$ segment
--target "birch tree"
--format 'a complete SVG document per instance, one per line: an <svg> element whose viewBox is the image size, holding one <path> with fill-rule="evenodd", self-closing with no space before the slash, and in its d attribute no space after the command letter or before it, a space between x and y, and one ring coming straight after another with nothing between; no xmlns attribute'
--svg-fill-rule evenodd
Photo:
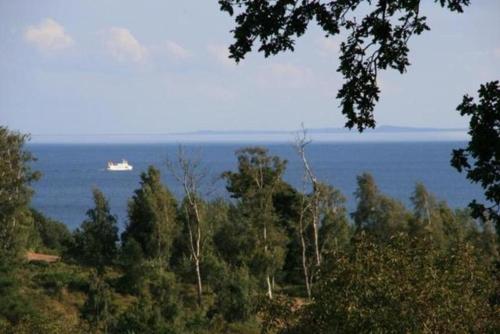
<svg viewBox="0 0 500 334"><path fill-rule="evenodd" d="M309 298L311 297L313 283L316 273L319 269L322 263L322 254L331 251L333 247L338 247L338 240L346 238L347 221L344 204L346 200L337 189L318 180L307 158L306 151L306 146L312 142L308 139L306 130L302 125L302 131L298 132L295 141L295 147L302 162L304 170L302 191L300 195L300 202L298 227L301 249L301 260L306 290ZM307 194L308 184L312 189L311 193ZM334 235L339 232L338 236Z"/></svg>
<svg viewBox="0 0 500 334"><path fill-rule="evenodd" d="M35 160L31 153L24 149L25 142L29 139L29 136L14 132L5 127L0 126L0 257L10 258L18 255L20 250L25 246L27 231L31 222L31 215L28 208L33 192L30 186L31 183L39 178L40 174L31 170L30 163Z"/></svg>
<svg viewBox="0 0 500 334"><path fill-rule="evenodd" d="M202 183L207 176L207 171L201 166L201 160L197 157L188 157L183 147L179 145L176 161L167 160L167 168L181 186L184 193L184 201L182 207L182 213L185 219L186 236L190 257L193 264L196 275L198 304L201 306L202 302L203 288L201 266L203 259L203 254L206 238L206 221L203 208L204 204L200 192L200 187Z"/></svg>
<svg viewBox="0 0 500 334"><path fill-rule="evenodd" d="M307 206L311 213L313 233L314 246L315 260L318 267L321 265L321 255L319 249L319 238L318 234L320 215L320 205L321 195L320 191L321 187L316 175L314 174L306 156L305 149L306 147L311 141L307 139L307 133L304 127L302 125L302 132L297 133L297 136L295 144L296 149L302 161L304 169L305 177L309 179L309 181L312 186L312 190L311 203Z"/></svg>

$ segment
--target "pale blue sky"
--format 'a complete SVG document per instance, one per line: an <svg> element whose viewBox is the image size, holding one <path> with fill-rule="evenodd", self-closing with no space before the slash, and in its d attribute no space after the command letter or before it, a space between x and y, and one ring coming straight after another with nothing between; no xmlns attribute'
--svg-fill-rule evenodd
<svg viewBox="0 0 500 334"><path fill-rule="evenodd" d="M231 41L232 20L218 9L217 0L151 1L98 0L76 1L0 1L0 124L35 134L151 133L180 132L202 130L288 130L297 128L302 121L309 127L342 127L345 121L334 97L343 80L336 71L338 38L326 40L318 29L313 28L297 43L296 52L267 59L255 52L237 66L226 58L226 49ZM377 124L449 128L466 127L467 123L454 109L465 92L474 93L482 82L500 79L500 0L475 0L463 15L453 14L427 2L423 9L432 30L414 39L411 44L411 66L404 76L391 72L383 73L380 79L382 90L381 100L376 109Z"/></svg>

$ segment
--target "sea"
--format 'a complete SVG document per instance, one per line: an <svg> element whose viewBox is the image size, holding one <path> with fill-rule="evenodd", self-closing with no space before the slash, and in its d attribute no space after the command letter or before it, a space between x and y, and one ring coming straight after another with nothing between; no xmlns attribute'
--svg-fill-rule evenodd
<svg viewBox="0 0 500 334"><path fill-rule="evenodd" d="M117 216L121 229L125 226L127 219L127 202L139 186L140 175L152 164L161 171L164 183L178 198L182 196L181 188L167 167L167 160L175 161L179 146L171 143L161 144L33 144L27 146L37 159L31 166L42 173L42 178L33 185L35 193L31 204L47 216L64 223L71 229L77 228L85 218L87 210L92 207L92 188L99 188L108 198L112 212ZM354 195L357 176L364 172L372 173L381 191L411 207L410 197L417 182L421 182L440 199L444 200L453 208L463 208L473 199L483 199L481 188L469 181L449 165L452 149L464 147L466 143L462 141L440 142L393 142L313 143L307 146L307 153L311 166L319 179L339 189L347 199L347 209L352 212L357 204ZM238 149L254 145L246 143L191 143L184 145L185 154L201 162L201 168L206 176L201 186L201 193L208 198L224 197L229 198L224 181L220 177L222 172L237 169L237 159L235 153ZM270 153L288 161L284 179L301 190L303 183L303 169L301 161L292 145L284 143L267 144L258 143L268 149ZM108 172L105 167L108 161L118 162L125 158L134 167L133 171L121 172Z"/></svg>

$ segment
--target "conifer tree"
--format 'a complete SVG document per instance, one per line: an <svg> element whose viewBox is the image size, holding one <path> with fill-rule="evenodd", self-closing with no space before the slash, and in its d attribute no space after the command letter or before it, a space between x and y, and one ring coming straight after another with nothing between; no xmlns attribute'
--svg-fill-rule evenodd
<svg viewBox="0 0 500 334"><path fill-rule="evenodd" d="M167 188L162 184L160 172L151 165L147 171L141 174L140 188L136 190L132 198L129 203L128 210L129 221L122 236L122 240L126 243L129 239L133 239L141 246L144 257L149 260L155 260L159 266L166 266L170 256L172 243L176 229L176 214L177 206L175 198Z"/></svg>
<svg viewBox="0 0 500 334"><path fill-rule="evenodd" d="M74 246L71 252L75 258L83 264L96 268L98 272L102 272L105 266L113 264L116 258L118 249L117 246L118 236L117 217L111 214L109 204L103 193L97 189L93 189L94 208L87 210L87 218L74 233Z"/></svg>

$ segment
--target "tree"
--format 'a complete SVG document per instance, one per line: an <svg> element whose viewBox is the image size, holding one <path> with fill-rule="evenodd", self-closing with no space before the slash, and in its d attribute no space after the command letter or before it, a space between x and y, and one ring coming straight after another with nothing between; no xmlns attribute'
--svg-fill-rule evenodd
<svg viewBox="0 0 500 334"><path fill-rule="evenodd" d="M34 227L36 232L39 237L43 247L49 250L58 252L60 254L65 253L72 242L73 241L71 233L65 224L54 220L47 217L40 212L34 209L31 209L31 213L33 217Z"/></svg>
<svg viewBox="0 0 500 334"><path fill-rule="evenodd" d="M145 260L141 245L133 238L130 238L122 244L119 259L119 264L123 270L124 274L121 279L121 286L123 290L133 294L138 294L144 288L144 274Z"/></svg>
<svg viewBox="0 0 500 334"><path fill-rule="evenodd" d="M74 246L72 252L73 256L81 263L96 268L100 274L106 266L113 264L117 254L118 229L116 217L110 213L109 203L102 192L97 189L93 189L93 196L95 207L87 211L87 218L74 233Z"/></svg>
<svg viewBox="0 0 500 334"><path fill-rule="evenodd" d="M20 322L26 315L30 315L33 311L29 301L21 293L21 287L20 280L18 279L16 270L19 263L0 257L0 332L3 325L14 325Z"/></svg>
<svg viewBox="0 0 500 334"><path fill-rule="evenodd" d="M246 267L241 267L226 271L219 281L214 286L217 292L216 298L213 311L222 315L225 320L229 322L246 321L253 312L254 306L251 301L253 297L252 292L254 283L252 277L250 276Z"/></svg>
<svg viewBox="0 0 500 334"><path fill-rule="evenodd" d="M179 325L179 318L181 314L182 304L178 297L178 290L173 273L169 272L162 268L145 267L144 277L143 278L146 288L140 292L138 299L123 313L120 316L111 332L118 333L183 333L185 332L178 329Z"/></svg>
<svg viewBox="0 0 500 334"><path fill-rule="evenodd" d="M33 191L29 185L40 177L40 173L32 170L30 164L36 158L23 147L30 136L11 131L7 127L0 126L0 297L0 332L3 325L18 324L26 314L32 313L27 299L22 296L20 281L17 275L23 252L26 248L29 235L34 229L29 205Z"/></svg>
<svg viewBox="0 0 500 334"><path fill-rule="evenodd" d="M379 205L380 195L378 188L372 175L367 173L365 173L357 177L358 188L355 193L358 203L356 211L352 214L355 224L359 228L376 224L372 221L376 218L374 214Z"/></svg>
<svg viewBox="0 0 500 334"><path fill-rule="evenodd" d="M186 237L188 241L188 245L190 257L192 259L196 274L198 299L198 303L201 307L203 290L201 270L201 264L204 253L204 245L207 238L207 226L203 208L203 204L199 190L200 184L207 174L202 170L198 159L189 159L186 155L181 145L178 151L176 167L172 161L167 161L167 165L172 174L181 185L184 192L185 198L182 207L186 224Z"/></svg>
<svg viewBox="0 0 500 334"><path fill-rule="evenodd" d="M490 272L491 268L482 265L474 254L474 247L468 243L464 243L444 252L422 246L403 234L396 235L386 243L381 243L364 233L359 233L353 240L351 247L328 259L322 268L321 279L315 292L313 302L298 310L299 316L294 329L282 333L423 333L450 332L497 332L499 327L496 305L489 301L495 292L495 279ZM278 320L282 328L287 326Z"/></svg>
<svg viewBox="0 0 500 334"><path fill-rule="evenodd" d="M388 238L394 233L402 231L406 229L407 218L407 213L404 207L400 202L381 194L376 184L372 175L367 172L357 177L358 184L358 188L355 193L358 203L356 210L352 215L358 230L364 230L374 234L383 239Z"/></svg>
<svg viewBox="0 0 500 334"><path fill-rule="evenodd" d="M17 257L25 246L28 231L32 229L32 221L29 209L29 205L33 191L30 187L31 183L39 179L40 173L32 170L30 164L35 159L33 155L24 149L24 145L30 136L11 131L5 127L0 126L0 258L11 259Z"/></svg>
<svg viewBox="0 0 500 334"><path fill-rule="evenodd" d="M231 58L239 62L251 51L255 43L259 41L258 51L263 52L266 57L286 51L294 51L295 40L304 34L309 24L316 22L328 37L337 35L344 31L348 35L340 47L340 64L337 70L343 75L345 82L336 95L341 101L342 113L348 118L346 126L350 128L356 127L361 131L368 127L375 127L375 121L373 115L374 107L379 98L380 89L377 84L377 71L392 68L403 74L410 64L408 57L409 51L408 43L411 37L430 29L426 22L426 17L421 15L420 10L421 1L417 0L402 1L398 0L371 1L353 0L308 1L300 0L273 1L259 0L253 1L241 0L219 0L221 10L232 16L236 14L235 21L236 27L232 30L235 41L229 48ZM461 13L471 0L434 0L442 7L447 7L450 11ZM363 16L359 17L359 13L367 13Z"/></svg>
<svg viewBox="0 0 500 334"><path fill-rule="evenodd" d="M442 211L438 202L432 194L428 192L424 185L419 182L415 185L415 189L410 199L413 204L413 216L410 222L409 231L410 235L417 237L431 236L434 242L442 245L445 238L444 233L444 223L441 214Z"/></svg>
<svg viewBox="0 0 500 334"><path fill-rule="evenodd" d="M109 287L102 277L96 273L92 273L89 289L86 300L81 311L82 318L88 322L93 333L108 333L108 328L111 322L112 316L112 304L111 295Z"/></svg>
<svg viewBox="0 0 500 334"><path fill-rule="evenodd" d="M297 134L295 145L295 147L303 163L304 169L304 177L307 177L312 187L312 194L310 202L307 206L311 214L312 222L314 246L315 258L317 267L321 265L321 256L319 250L319 238L318 234L320 219L320 209L321 189L323 188L313 172L306 155L305 150L306 146L311 142L307 140L307 134L304 126L301 134ZM302 211L300 220L303 221L304 214ZM301 206L303 208L301 211L306 207L303 202ZM300 228L302 232L304 228ZM302 225L302 221L301 223L298 225Z"/></svg>
<svg viewBox="0 0 500 334"><path fill-rule="evenodd" d="M161 182L161 176L159 171L151 165L147 171L141 174L140 188L135 191L133 196L129 203L128 211L129 221L122 235L123 242L126 243L129 239L133 239L141 246L144 257L149 260L156 260L158 267L166 266L170 257L172 244L176 230L177 203L174 197L171 193Z"/></svg>
<svg viewBox="0 0 500 334"><path fill-rule="evenodd" d="M295 147L302 161L304 169L304 181L303 190L300 195L300 199L298 223L298 231L301 249L302 266L304 277L305 285L308 297L311 298L312 288L315 276L315 272L320 268L323 253L330 251L327 246L334 246L328 242L336 237L329 234L337 230L335 225L339 223L347 226L347 221L342 219L345 214L345 209L344 207L345 199L340 192L331 186L319 181L314 173L306 155L306 147L310 142L307 138L306 130L303 128L301 132L296 135ZM312 193L308 195L304 194L307 183L311 185ZM314 256L311 260L310 254L312 248ZM337 220L340 216L341 220ZM312 233L312 237L308 235Z"/></svg>
<svg viewBox="0 0 500 334"><path fill-rule="evenodd" d="M268 156L266 149L258 147L249 147L237 151L238 161L238 172L229 171L222 174L227 181L227 189L233 198L239 199L238 209L242 211L242 217L247 224L246 231L252 234L256 243L253 249L252 259L249 267L254 269L257 274L264 278L267 286L267 295L271 300L273 296L274 275L283 265L285 249L284 245L286 241L279 225L273 202L274 195L282 184L282 177L287 163L276 156Z"/></svg>
<svg viewBox="0 0 500 334"><path fill-rule="evenodd" d="M480 86L479 92L479 102L475 103L472 97L465 95L461 103L457 108L461 115L470 117L470 123L469 134L471 139L466 148L453 150L451 165L461 172L465 172L468 179L475 183L479 183L484 190L485 198L490 203L486 205L473 200L469 205L475 218L480 218L484 221L491 220L496 226L497 234L500 235L500 88L499 81L493 81Z"/></svg>

